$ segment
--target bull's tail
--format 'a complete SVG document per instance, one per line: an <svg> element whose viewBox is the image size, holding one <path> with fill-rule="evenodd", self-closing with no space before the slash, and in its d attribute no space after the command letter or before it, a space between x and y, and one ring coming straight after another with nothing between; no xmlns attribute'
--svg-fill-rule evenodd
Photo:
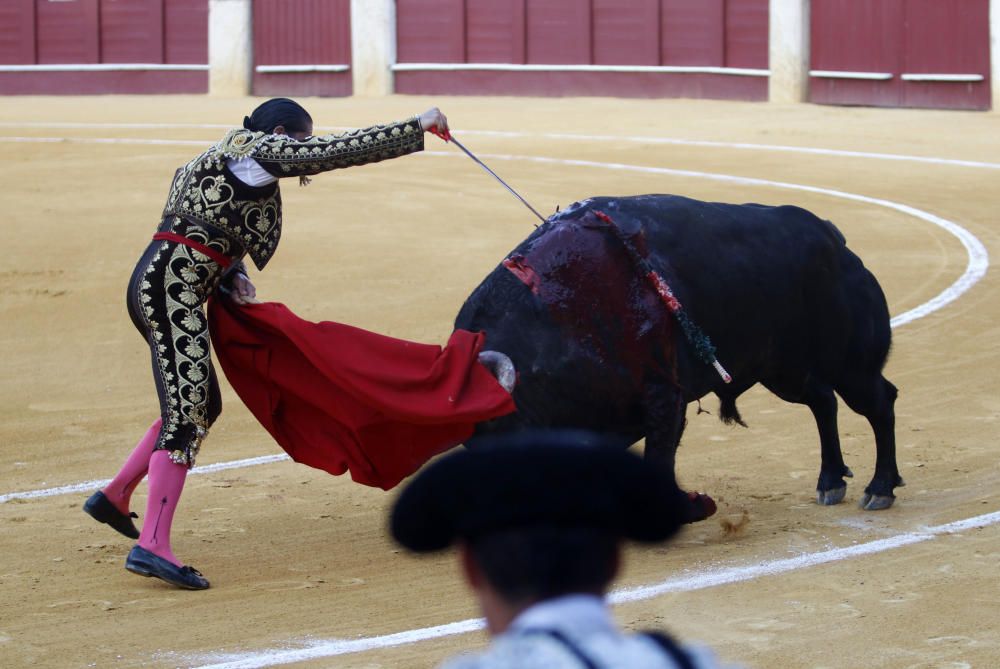
<svg viewBox="0 0 1000 669"><path fill-rule="evenodd" d="M735 423L743 427L748 427L741 416L736 405L736 398L732 396L720 396L720 420L729 426Z"/></svg>

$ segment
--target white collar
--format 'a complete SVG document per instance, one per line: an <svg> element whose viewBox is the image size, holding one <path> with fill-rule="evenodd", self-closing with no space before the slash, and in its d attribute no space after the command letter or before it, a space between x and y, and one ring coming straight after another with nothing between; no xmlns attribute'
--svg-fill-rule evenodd
<svg viewBox="0 0 1000 669"><path fill-rule="evenodd" d="M516 633L530 629L549 629L564 630L571 627L574 631L586 633L608 632L616 629L604 599L594 595L572 594L536 603L520 613L511 623L506 633Z"/></svg>

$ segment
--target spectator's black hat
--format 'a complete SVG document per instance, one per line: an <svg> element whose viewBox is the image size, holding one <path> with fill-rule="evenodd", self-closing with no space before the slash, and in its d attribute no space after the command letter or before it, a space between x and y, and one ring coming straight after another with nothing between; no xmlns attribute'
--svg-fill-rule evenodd
<svg viewBox="0 0 1000 669"><path fill-rule="evenodd" d="M542 432L521 432L480 443L472 450L459 451L439 459L421 471L396 500L391 516L391 534L401 545L419 553L445 549L457 539L474 539L489 533L523 527L587 527L604 529L620 537L643 542L661 542L676 533L683 521L683 495L671 474L625 450L620 441L574 431Z"/></svg>

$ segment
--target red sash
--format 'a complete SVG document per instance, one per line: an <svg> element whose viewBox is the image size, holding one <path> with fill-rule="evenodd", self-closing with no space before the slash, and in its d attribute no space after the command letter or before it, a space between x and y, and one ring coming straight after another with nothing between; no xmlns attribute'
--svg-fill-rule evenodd
<svg viewBox="0 0 1000 669"><path fill-rule="evenodd" d="M232 264L232 260L223 254L203 244L178 234L170 232L158 232L153 235L153 240L163 240L172 241L186 246L206 256L226 269Z"/></svg>

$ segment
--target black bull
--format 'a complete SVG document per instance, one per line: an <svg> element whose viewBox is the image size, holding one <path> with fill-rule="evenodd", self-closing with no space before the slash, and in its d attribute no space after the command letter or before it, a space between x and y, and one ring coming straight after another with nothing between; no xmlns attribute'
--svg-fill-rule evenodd
<svg viewBox="0 0 1000 669"><path fill-rule="evenodd" d="M835 504L843 500L850 471L844 462L838 434L836 393L873 427L877 451L875 472L860 504L869 511L892 506L895 487L903 485L896 464L894 428L895 387L881 375L892 340L888 310L882 289L834 225L798 207L719 204L666 195L589 198L553 216L525 240L475 289L458 314L455 327L487 333L486 347L506 353L517 367L516 413L479 425L469 447L486 434L533 428L575 428L619 436L624 447L646 437L645 456L673 470L688 403L714 392L719 397L722 420L742 422L734 400L758 382L784 400L809 406L816 420L821 444L821 466L816 489L819 504ZM699 355L641 268L642 261L667 282L689 318L712 340L718 359L733 376L729 384ZM711 497L689 494L689 519L701 520L716 511ZM638 254L626 251L626 240Z"/></svg>

